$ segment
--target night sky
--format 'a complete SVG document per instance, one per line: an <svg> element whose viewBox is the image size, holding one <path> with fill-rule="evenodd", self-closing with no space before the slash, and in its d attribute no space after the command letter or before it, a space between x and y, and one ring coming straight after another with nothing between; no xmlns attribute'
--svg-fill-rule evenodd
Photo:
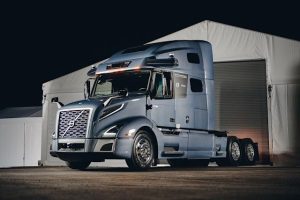
<svg viewBox="0 0 300 200"><path fill-rule="evenodd" d="M132 46L140 45L205 20L209 20L258 31L293 39L300 41L300 28L299 23L300 15L299 6L283 1L279 4L272 2L265 4L253 1L240 1L236 4L225 1L206 3L199 1L180 1L181 3L174 1L154 1L140 0L138 4L128 0L126 1L108 1L111 3L103 3L91 4L83 4L72 1L61 3L62 1L52 1L22 2L8 1L11 3L0 3L0 22L1 54L0 65L1 69L0 88L1 93L0 108L24 106L36 106L41 105L42 95L42 83L74 71L104 59L119 50Z"/></svg>

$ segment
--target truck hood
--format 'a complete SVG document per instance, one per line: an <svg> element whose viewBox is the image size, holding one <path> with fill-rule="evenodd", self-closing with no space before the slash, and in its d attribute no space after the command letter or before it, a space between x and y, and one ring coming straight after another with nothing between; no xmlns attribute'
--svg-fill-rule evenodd
<svg viewBox="0 0 300 200"><path fill-rule="evenodd" d="M103 97L95 98L90 98L85 100L81 100L70 103L62 107L61 110L68 109L85 108L102 109L102 108L110 106L114 104L123 103L139 98L142 98L147 96L144 94L130 94L126 96L112 95Z"/></svg>
<svg viewBox="0 0 300 200"><path fill-rule="evenodd" d="M85 100L77 101L64 106L59 111L66 110L91 109L92 113L91 114L91 121L87 138L100 138L104 131L111 127L121 123L125 120L132 117L145 116L146 114L146 94L130 94L126 96L109 96L98 98L93 98Z"/></svg>
<svg viewBox="0 0 300 200"><path fill-rule="evenodd" d="M99 121L99 120L105 111L110 109L111 108L119 105L120 106L122 105L123 110L127 110L128 108L135 107L139 107L140 108L136 110L144 110L145 113L145 107L146 95L144 94L138 94L134 93L136 94L128 94L127 96L123 96L113 95L103 97L86 99L87 100L82 100L70 103L60 108L60 110L70 110L83 109L87 108L88 109L92 109L92 120L95 121ZM130 113L127 114L137 115L137 113L133 112L132 113L132 109L130 109ZM140 100L144 99L142 104Z"/></svg>
<svg viewBox="0 0 300 200"><path fill-rule="evenodd" d="M66 109L70 109L87 108L91 108L95 109L99 107L103 107L102 104L103 104L102 102L106 100L100 100L88 99L86 100L82 100L76 101L66 105L61 108L62 110Z"/></svg>

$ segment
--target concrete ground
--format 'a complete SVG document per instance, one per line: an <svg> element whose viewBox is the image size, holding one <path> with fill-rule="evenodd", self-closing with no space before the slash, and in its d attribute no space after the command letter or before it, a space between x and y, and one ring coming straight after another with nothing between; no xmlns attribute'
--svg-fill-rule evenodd
<svg viewBox="0 0 300 200"><path fill-rule="evenodd" d="M40 168L28 168L0 169L0 200L11 199L55 199L59 200L66 199L105 199L179 199L217 199L221 200L228 199L256 199L300 199L300 168L251 167L225 168L218 167L196 168L175 169L168 167L161 167L153 168L145 172L131 172L126 168L91 167L86 171L78 171L69 169L65 167L44 167Z"/></svg>

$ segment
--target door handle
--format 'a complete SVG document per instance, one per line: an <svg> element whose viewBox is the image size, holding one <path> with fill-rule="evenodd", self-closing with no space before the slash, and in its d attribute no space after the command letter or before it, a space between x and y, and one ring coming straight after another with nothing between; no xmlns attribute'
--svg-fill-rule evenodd
<svg viewBox="0 0 300 200"><path fill-rule="evenodd" d="M189 123L189 116L186 116L186 123Z"/></svg>
<svg viewBox="0 0 300 200"><path fill-rule="evenodd" d="M153 105L152 107L152 104L148 104L150 105L146 104L146 110L148 110L152 109Z"/></svg>

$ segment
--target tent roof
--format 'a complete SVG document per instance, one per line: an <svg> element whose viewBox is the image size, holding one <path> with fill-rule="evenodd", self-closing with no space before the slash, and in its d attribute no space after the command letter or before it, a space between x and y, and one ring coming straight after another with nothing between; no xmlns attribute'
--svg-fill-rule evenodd
<svg viewBox="0 0 300 200"><path fill-rule="evenodd" d="M227 24L217 22L208 20L205 20L190 26L164 36L153 41L149 42L150 43L161 41L164 41L164 39L168 39L168 37L177 35L178 34L190 32L192 30L196 32L201 32L203 31L208 32L212 30L207 30L209 25L226 26L227 28L236 29L242 31L250 32L254 34L261 34L265 36L275 36L275 37L284 39L300 43L300 41L283 37L270 34L261 32L254 30L243 28ZM204 36L208 39L205 40L209 39L209 37L208 35Z"/></svg>
<svg viewBox="0 0 300 200"><path fill-rule="evenodd" d="M9 118L16 118L33 117L42 117L42 106L38 106L36 107L12 107L6 108L2 110L0 110L0 119Z"/></svg>

